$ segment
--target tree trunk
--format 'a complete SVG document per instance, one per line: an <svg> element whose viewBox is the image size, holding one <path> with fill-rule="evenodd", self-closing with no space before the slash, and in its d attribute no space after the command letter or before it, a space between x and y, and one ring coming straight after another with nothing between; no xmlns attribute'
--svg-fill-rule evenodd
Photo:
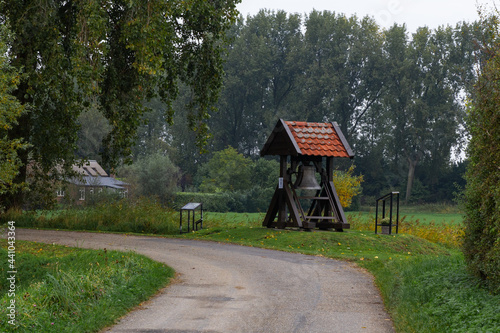
<svg viewBox="0 0 500 333"><path fill-rule="evenodd" d="M411 193L413 185L415 173L415 169L419 160L418 156L413 159L410 157L408 157L409 166L407 184L405 202L405 204L408 204L411 196Z"/></svg>

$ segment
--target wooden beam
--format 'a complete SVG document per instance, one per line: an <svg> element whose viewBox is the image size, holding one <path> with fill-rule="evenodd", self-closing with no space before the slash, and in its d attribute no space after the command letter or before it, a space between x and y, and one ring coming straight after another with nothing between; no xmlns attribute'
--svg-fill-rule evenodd
<svg viewBox="0 0 500 333"><path fill-rule="evenodd" d="M342 132L340 127L336 122L332 122L332 124L337 134L343 145L346 150L347 153L351 159L354 157L354 153L351 148Z"/></svg>
<svg viewBox="0 0 500 333"><path fill-rule="evenodd" d="M341 204L337 193L334 185L332 181L331 181L327 184L329 185L327 188L329 193L332 197L334 205L333 209L335 214L338 218L338 222L343 224L347 224L347 220L346 218Z"/></svg>
<svg viewBox="0 0 500 333"><path fill-rule="evenodd" d="M262 225L265 227L271 228L271 227L278 212L278 201L279 191L278 186L277 186L271 200L270 206L269 206L264 220Z"/></svg>
<svg viewBox="0 0 500 333"><path fill-rule="evenodd" d="M286 178L287 176L287 155L280 155L280 178L278 186L278 218L277 225L278 223L278 228L283 229L286 227L286 222L287 218L286 211L286 200L285 187L286 189L285 183L287 184L288 182Z"/></svg>
<svg viewBox="0 0 500 333"><path fill-rule="evenodd" d="M281 119L280 119L291 142L296 151L297 154L302 154L301 150L298 145L294 137L286 123ZM296 155L295 153L294 155Z"/></svg>
<svg viewBox="0 0 500 333"><path fill-rule="evenodd" d="M303 227L303 222L301 218L297 207L291 190L288 181L286 181L284 186L286 195L286 202L288 206L291 219L294 221L297 227Z"/></svg>

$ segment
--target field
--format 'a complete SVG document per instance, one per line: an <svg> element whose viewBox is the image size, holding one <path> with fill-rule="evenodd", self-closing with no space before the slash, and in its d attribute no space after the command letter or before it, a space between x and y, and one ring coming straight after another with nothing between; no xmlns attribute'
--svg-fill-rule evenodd
<svg viewBox="0 0 500 333"><path fill-rule="evenodd" d="M500 332L500 295L490 295L480 280L468 275L460 248L461 236L463 232L461 214L453 207L401 207L400 234L388 236L374 233L374 210L346 213L352 229L341 232L321 231L307 232L262 228L263 213L204 213L204 230L178 235L179 217L178 212L166 210L150 201L132 206L123 205L100 207L85 211L28 214L17 212L10 212L1 218L16 220L16 225L30 227L86 230L164 235L168 237L196 239L238 244L327 257L352 262L370 271L373 275L398 332Z"/></svg>

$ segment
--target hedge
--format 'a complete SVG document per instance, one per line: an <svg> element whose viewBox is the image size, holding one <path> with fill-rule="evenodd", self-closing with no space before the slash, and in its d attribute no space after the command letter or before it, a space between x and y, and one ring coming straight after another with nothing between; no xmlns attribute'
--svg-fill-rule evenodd
<svg viewBox="0 0 500 333"><path fill-rule="evenodd" d="M272 197L274 189L263 189L259 187L255 187L248 191L242 191L215 193L187 192L177 192L174 202L174 208L179 209L189 202L199 202L203 203L203 209L208 211L219 212L266 212Z"/></svg>

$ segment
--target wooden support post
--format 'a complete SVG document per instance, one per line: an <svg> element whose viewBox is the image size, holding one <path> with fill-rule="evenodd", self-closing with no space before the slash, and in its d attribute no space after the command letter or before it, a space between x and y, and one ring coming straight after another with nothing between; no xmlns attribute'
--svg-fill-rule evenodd
<svg viewBox="0 0 500 333"><path fill-rule="evenodd" d="M303 222L299 212L297 205L296 205L294 196L292 192L291 185L285 180L284 192L286 200L286 203L288 207L291 221L287 226L294 227L304 227Z"/></svg>
<svg viewBox="0 0 500 333"><path fill-rule="evenodd" d="M278 202L279 190L278 186L277 186L274 193L269 207L264 220L263 223L263 227L267 227L270 228L275 226L274 220L278 212Z"/></svg>
<svg viewBox="0 0 500 333"><path fill-rule="evenodd" d="M328 186L329 182L333 182L333 157L327 157L326 160L326 184L324 184L326 188ZM327 205L328 208L325 209L325 215L331 216L333 208L331 205Z"/></svg>
<svg viewBox="0 0 500 333"><path fill-rule="evenodd" d="M338 231L343 231L343 228L348 228L350 227L348 223L346 218L333 182L334 181L330 181L329 184L328 188L329 194L333 199L334 207L333 206L335 215L338 219L337 223L340 223L341 227L336 227L334 228Z"/></svg>
<svg viewBox="0 0 500 333"><path fill-rule="evenodd" d="M278 216L277 227L280 229L284 229L286 226L287 215L286 212L286 200L285 185L289 186L288 185L288 181L285 181L287 176L287 155L280 155L280 178L278 186Z"/></svg>

